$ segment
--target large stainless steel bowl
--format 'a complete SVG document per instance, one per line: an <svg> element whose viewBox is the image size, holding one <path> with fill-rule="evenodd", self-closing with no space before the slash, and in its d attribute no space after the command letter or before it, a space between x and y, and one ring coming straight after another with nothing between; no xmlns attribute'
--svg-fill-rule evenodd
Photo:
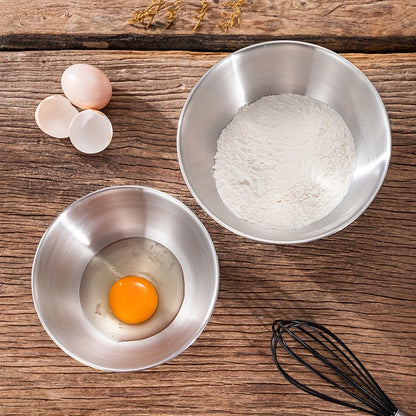
<svg viewBox="0 0 416 416"><path fill-rule="evenodd" d="M219 282L219 270L216 251L208 233L196 216L183 204L167 194L148 188L136 186L121 186L106 188L85 196L68 207L50 226L41 240L34 260L32 272L32 289L35 308L46 331L57 345L70 356L83 363L97 369L120 371L139 370L160 364L178 355L194 342L206 325L212 313L217 297ZM174 254L182 267L184 282L184 298L179 312L167 328L153 336L142 340L119 342L107 338L94 328L83 313L80 300L80 285L84 270L93 256L111 243L130 237L145 237L164 245Z"/></svg>
<svg viewBox="0 0 416 416"><path fill-rule="evenodd" d="M318 239L341 230L361 215L373 200L382 184L387 171L391 152L391 138L389 121L382 100L371 82L352 63L330 50L311 44L293 41L273 41L247 47L226 57L207 72L193 89L184 106L179 122L177 137L177 148L181 171L189 189L200 206L217 222L231 231L244 237L260 241L279 244L300 243ZM351 185L348 192L340 204L323 219L303 228L291 230L270 230L245 221L237 217L226 207L218 194L213 176L213 169L217 140L225 126L229 123L240 107L255 101L263 96L282 93L292 93L304 95L320 100L328 104L342 116L352 132L356 148L356 165Z"/></svg>

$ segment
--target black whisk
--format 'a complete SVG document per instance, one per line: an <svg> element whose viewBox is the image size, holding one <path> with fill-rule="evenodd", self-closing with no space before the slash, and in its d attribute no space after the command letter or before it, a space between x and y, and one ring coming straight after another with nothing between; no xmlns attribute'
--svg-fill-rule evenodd
<svg viewBox="0 0 416 416"><path fill-rule="evenodd" d="M323 326L312 322L278 320L273 323L273 335L271 343L272 354L277 367L288 381L304 391L316 397L376 416L405 416L390 400L362 364L346 345L335 335ZM296 373L297 379L288 374L286 370L289 366L293 369L292 374ZM298 380L306 376L309 386ZM314 388L310 387L311 382Z"/></svg>

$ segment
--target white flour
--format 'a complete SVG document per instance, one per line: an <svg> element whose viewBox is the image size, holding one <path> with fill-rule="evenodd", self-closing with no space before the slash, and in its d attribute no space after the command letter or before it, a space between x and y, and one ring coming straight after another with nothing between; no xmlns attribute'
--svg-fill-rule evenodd
<svg viewBox="0 0 416 416"><path fill-rule="evenodd" d="M336 207L348 191L355 163L355 147L351 133L341 116L325 103L308 97L292 94L283 94L264 97L249 105L242 107L222 132L218 141L214 169L214 177L218 191L225 205L236 215L250 222L274 229L290 229L304 227L324 217Z"/></svg>

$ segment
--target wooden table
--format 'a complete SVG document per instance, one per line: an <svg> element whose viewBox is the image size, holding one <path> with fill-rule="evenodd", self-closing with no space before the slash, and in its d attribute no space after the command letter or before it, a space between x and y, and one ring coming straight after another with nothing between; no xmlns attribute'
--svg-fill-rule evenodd
<svg viewBox="0 0 416 416"><path fill-rule="evenodd" d="M416 3L412 1L264 0L244 2L240 23L225 33L216 26L229 11L221 0L213 2L196 33L192 31L200 1L185 2L177 12L176 24L165 30L165 17L160 15L149 29L125 23L133 11L147 6L147 0L115 2L108 1L0 0L0 230L0 415L8 415L238 415L348 415L356 413L310 397L288 384L275 368L270 352L271 324L276 319L307 318L327 325L351 347L399 408L411 415L416 413L416 99ZM339 52L363 71L378 89L390 117L393 142L391 164L384 184L373 203L359 219L337 234L315 242L296 246L279 246L257 243L230 233L208 217L191 196L180 173L176 151L176 130L180 111L190 91L202 75L229 52L252 43L273 39L295 39L317 43ZM129 373L111 373L90 369L67 356L49 338L35 313L31 295L31 265L39 240L50 223L69 203L98 188L122 184L146 185L167 192L188 205L204 223L214 241L220 261L221 280L218 301L209 324L194 344L179 356L165 364L146 371ZM65 68L76 61L98 65L111 79L115 94L105 111L114 125L114 137L109 149L91 157L77 152L68 142L43 135L33 120L36 105L49 94L61 94L60 77Z"/></svg>

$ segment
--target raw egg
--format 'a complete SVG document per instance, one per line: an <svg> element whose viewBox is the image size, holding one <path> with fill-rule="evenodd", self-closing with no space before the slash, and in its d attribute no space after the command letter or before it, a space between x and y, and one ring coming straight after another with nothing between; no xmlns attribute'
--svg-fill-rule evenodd
<svg viewBox="0 0 416 416"><path fill-rule="evenodd" d="M64 94L73 104L82 109L101 109L107 105L111 98L112 94L112 86L107 76L98 68L88 64L81 63L72 65L65 70L61 78L61 84Z"/></svg>
<svg viewBox="0 0 416 416"><path fill-rule="evenodd" d="M42 131L50 136L57 138L67 138L69 135L69 129L71 122L76 115L78 115L78 111L63 95L52 95L41 101L37 107L35 113L35 120L38 126Z"/></svg>
<svg viewBox="0 0 416 416"><path fill-rule="evenodd" d="M140 276L125 276L115 282L109 292L109 306L116 317L121 321L128 324L135 324L144 322L151 317L157 308L158 300L158 295L156 289L150 281Z"/></svg>
<svg viewBox="0 0 416 416"><path fill-rule="evenodd" d="M172 252L160 243L143 237L134 237L120 240L108 245L92 257L84 270L79 291L81 307L84 314L94 330L98 331L104 336L117 342L141 340L163 331L172 322L179 311L184 297L184 281L182 268L179 262Z"/></svg>

